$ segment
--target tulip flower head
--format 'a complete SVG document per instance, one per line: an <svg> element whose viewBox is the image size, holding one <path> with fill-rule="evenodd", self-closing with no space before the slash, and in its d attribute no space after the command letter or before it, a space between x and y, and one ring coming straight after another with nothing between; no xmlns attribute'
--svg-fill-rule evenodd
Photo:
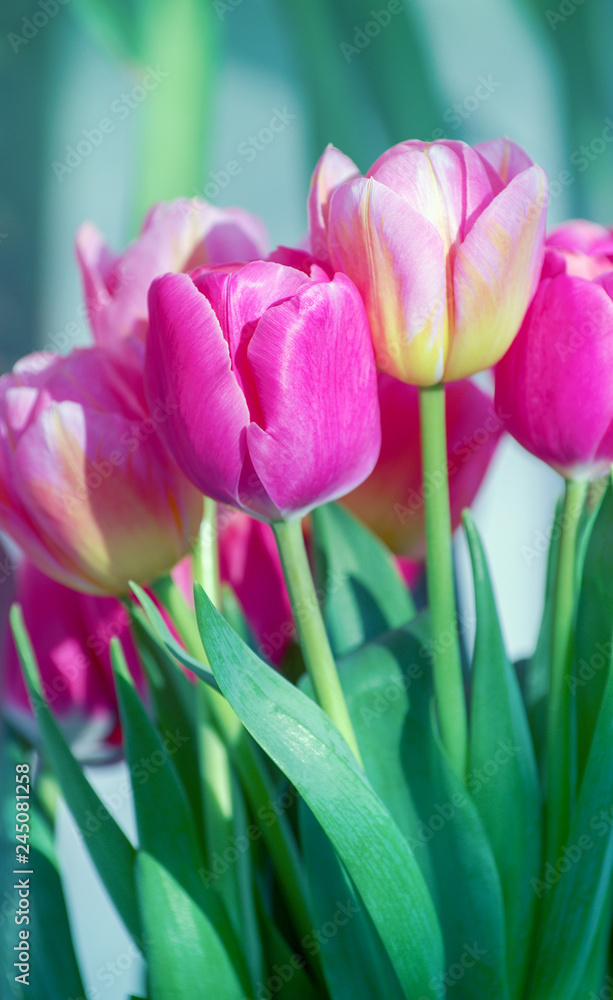
<svg viewBox="0 0 613 1000"><path fill-rule="evenodd" d="M266 255L267 237L264 225L255 215L238 208L222 209L194 197L155 205L146 217L139 235L122 254L116 255L106 246L103 236L93 224L85 223L79 228L76 238L76 254L81 273L86 305L95 341L107 346L126 336L135 336L144 341L147 331L147 292L154 278L167 272L186 272L199 266L224 264L236 260L249 261Z"/></svg>
<svg viewBox="0 0 613 1000"><path fill-rule="evenodd" d="M331 279L318 265L309 265L309 271L272 262L254 262L239 268L200 269L189 275L166 275L154 281L149 294L150 324L145 371L148 397L173 400L173 412L159 431L185 475L206 495L270 522L300 517L314 507L345 494L365 478L373 468L380 446L380 425L373 351L363 304L353 283L342 273Z"/></svg>
<svg viewBox="0 0 613 1000"><path fill-rule="evenodd" d="M21 606L41 675L43 694L78 756L93 759L107 756L121 744L121 733L109 651L110 639L120 637L130 671L139 689L144 690L144 681L130 633L129 613L115 598L96 597L76 592L44 575L29 560L23 560L18 568L16 598ZM8 628L4 644L2 696L7 716L16 728L35 739L36 730L12 634Z"/></svg>
<svg viewBox="0 0 613 1000"><path fill-rule="evenodd" d="M523 447L550 465L568 479L592 478L605 472L613 460L613 233L593 224L578 219L555 230L547 240L548 246L538 289L517 337L496 369L496 402L511 414L507 428Z"/></svg>
<svg viewBox="0 0 613 1000"><path fill-rule="evenodd" d="M0 527L6 531L41 571L70 587L94 594L127 593L130 579L148 583L174 566L197 536L203 505L202 497L183 476L162 445L158 429L171 415L167 399L154 399L148 411L142 384L142 346L132 341L118 353L97 347L75 351L66 358L44 354L32 355L19 362L12 373L0 378Z"/></svg>
<svg viewBox="0 0 613 1000"><path fill-rule="evenodd" d="M379 367L403 381L422 386L460 379L492 366L503 355L516 334L535 289L542 264L547 193L546 175L518 146L503 139L472 147L460 141L442 140L430 143L413 140L398 144L382 154L363 178L347 158L329 146L319 161L312 180L309 209L313 246L325 248L324 258L354 281L364 299Z"/></svg>

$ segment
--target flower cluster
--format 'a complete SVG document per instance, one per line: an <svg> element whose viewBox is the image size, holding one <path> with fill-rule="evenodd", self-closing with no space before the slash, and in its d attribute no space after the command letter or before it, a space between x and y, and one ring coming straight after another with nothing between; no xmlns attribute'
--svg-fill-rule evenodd
<svg viewBox="0 0 613 1000"><path fill-rule="evenodd" d="M223 575L241 595L247 619L260 637L291 616L267 524L296 520L328 501L340 499L398 554L421 560L424 554L423 500L432 487L421 474L417 388L450 382L447 392L447 445L453 526L477 492L503 429L568 478L594 477L613 461L613 236L603 228L586 222L572 222L545 237L547 177L514 142L497 140L471 147L459 141L408 141L387 150L364 175L342 152L328 146L314 172L308 201L309 251L280 248L269 255L263 223L240 209L218 209L196 199L157 205L123 255L111 252L93 225L81 226L75 244L95 346L63 356L31 354L0 380L0 525L30 560L19 578L19 596L36 607L37 638L50 671L66 672L56 657L66 635L81 643L96 632L94 610L101 621L115 614L131 580L150 585L192 551L198 537L205 495L233 509L219 535ZM494 366L496 405L469 377ZM72 601L70 620L38 611L69 600L69 587L84 595ZM73 704L88 705L99 698L96 680Z"/></svg>

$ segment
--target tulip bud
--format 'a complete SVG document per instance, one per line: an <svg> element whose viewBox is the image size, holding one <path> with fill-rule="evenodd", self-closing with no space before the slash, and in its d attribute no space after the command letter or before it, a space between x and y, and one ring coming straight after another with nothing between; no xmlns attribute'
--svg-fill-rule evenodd
<svg viewBox="0 0 613 1000"><path fill-rule="evenodd" d="M613 461L613 262L613 233L580 220L559 228L550 236L539 287L517 337L496 369L496 403L509 412L508 429L521 445L569 479L593 478L606 471Z"/></svg>
<svg viewBox="0 0 613 1000"><path fill-rule="evenodd" d="M373 353L363 303L348 277L337 274L332 281L317 265L305 271L271 262L255 262L240 268L201 269L188 275L167 275L154 281L149 294L150 332L147 344L146 387L151 401L159 397L173 401L173 411L159 431L183 472L204 494L270 522L300 517L314 507L349 492L372 471L380 446L380 427Z"/></svg>
<svg viewBox="0 0 613 1000"><path fill-rule="evenodd" d="M197 535L203 507L201 495L188 483L162 445L159 431L173 414L168 398L154 397L148 410L142 386L142 347L131 341L118 354L98 347L75 351L66 358L39 354L22 359L11 373L0 378L0 527L8 533L40 570L66 585L93 594L125 593L131 579L146 583L172 568L191 546Z"/></svg>
<svg viewBox="0 0 613 1000"><path fill-rule="evenodd" d="M352 173L344 158L329 146L318 165L312 183L310 212L314 243L320 244L322 227L327 230L327 249L333 268L347 274L356 283L365 303L379 368L406 382L422 386L461 379L491 366L504 354L518 330L537 283L542 261L547 194L546 175L516 146L502 139L473 148L460 141L444 140L428 143L412 140L393 146L377 160L365 176L338 182Z"/></svg>

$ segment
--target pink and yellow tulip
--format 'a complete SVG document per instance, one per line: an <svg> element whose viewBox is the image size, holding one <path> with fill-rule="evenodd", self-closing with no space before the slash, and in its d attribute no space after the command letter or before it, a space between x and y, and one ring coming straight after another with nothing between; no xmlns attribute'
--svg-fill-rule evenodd
<svg viewBox="0 0 613 1000"><path fill-rule="evenodd" d="M118 353L97 347L75 351L66 358L43 354L22 358L12 373L0 378L0 524L41 571L68 586L96 595L126 593L130 579L147 583L174 566L196 539L202 512L203 499L181 473L160 442L160 428L173 416L167 399L154 398L148 410L142 384L142 346L133 340Z"/></svg>
<svg viewBox="0 0 613 1000"><path fill-rule="evenodd" d="M504 354L518 330L537 284L542 262L547 194L547 177L520 148L506 140L496 140L473 148L460 141L442 140L431 143L412 140L391 147L362 178L351 162L331 146L324 152L313 175L309 205L312 241L316 252L353 280L365 301L379 368L408 383L424 386L460 379L492 366Z"/></svg>

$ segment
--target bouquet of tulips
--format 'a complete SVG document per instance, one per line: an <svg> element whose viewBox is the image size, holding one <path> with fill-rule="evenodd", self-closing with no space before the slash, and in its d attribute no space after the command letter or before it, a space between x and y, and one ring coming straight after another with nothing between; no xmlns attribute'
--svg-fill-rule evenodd
<svg viewBox="0 0 613 1000"><path fill-rule="evenodd" d="M0 380L0 526L22 551L4 663L5 773L17 774L18 813L9 864L29 874L4 927L6 997L85 1000L104 996L79 973L53 840L55 805L60 794L147 971L137 1000L403 1000L589 1000L613 995L608 971L613 869L613 491L607 478L613 458L613 234L597 224L575 220L546 235L547 177L514 142L409 141L385 151L364 177L342 152L328 146L314 171L308 202L308 248L268 250L261 221L239 209L218 209L195 198L154 206L135 241L117 257L92 225L82 226L75 243L95 345L64 357L35 353ZM533 657L513 665L506 655L483 546L468 510L504 430L563 477L564 489L552 529L542 627ZM129 775L118 795L133 801L138 836L132 844L85 776L83 764L123 754ZM472 565L477 630L471 655L458 623L451 534L463 519ZM473 375L494 368L495 400L475 382Z"/></svg>

